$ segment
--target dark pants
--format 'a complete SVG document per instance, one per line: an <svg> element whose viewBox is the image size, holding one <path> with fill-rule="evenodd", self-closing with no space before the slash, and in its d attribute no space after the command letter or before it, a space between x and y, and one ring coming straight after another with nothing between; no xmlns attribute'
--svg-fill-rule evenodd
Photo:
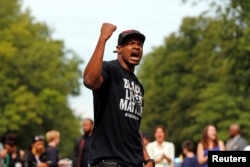
<svg viewBox="0 0 250 167"><path fill-rule="evenodd" d="M90 164L90 167L124 167L122 165L117 162L116 162L112 160L102 160L97 163L95 164Z"/></svg>

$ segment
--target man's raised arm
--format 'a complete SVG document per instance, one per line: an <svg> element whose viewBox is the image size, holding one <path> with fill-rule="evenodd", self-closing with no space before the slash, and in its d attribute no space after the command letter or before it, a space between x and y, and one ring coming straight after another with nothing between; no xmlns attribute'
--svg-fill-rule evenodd
<svg viewBox="0 0 250 167"><path fill-rule="evenodd" d="M106 43L109 38L111 37L112 33L116 30L116 26L112 24L108 23L103 23L101 28L101 32L95 49L92 56L89 61L84 71L83 76L83 81L85 86L93 90L95 90L99 88L103 82L103 78L101 74L102 70L102 65L105 48Z"/></svg>

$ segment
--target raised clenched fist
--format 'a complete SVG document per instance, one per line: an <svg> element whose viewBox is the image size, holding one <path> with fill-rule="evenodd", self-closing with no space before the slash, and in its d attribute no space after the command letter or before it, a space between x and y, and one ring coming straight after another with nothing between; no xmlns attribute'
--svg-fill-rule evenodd
<svg viewBox="0 0 250 167"><path fill-rule="evenodd" d="M104 40L108 40L114 31L116 30L117 26L110 23L103 23L101 29L101 36Z"/></svg>

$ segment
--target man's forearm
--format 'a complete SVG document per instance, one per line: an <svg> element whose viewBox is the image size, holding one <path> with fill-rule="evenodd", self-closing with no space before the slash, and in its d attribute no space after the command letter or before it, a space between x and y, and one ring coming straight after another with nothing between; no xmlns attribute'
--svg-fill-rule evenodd
<svg viewBox="0 0 250 167"><path fill-rule="evenodd" d="M84 84L88 87L92 89L95 89L99 87L101 83L101 74L102 68L103 58L105 47L106 41L100 38L98 41L97 45L93 54L84 71L83 80L84 78Z"/></svg>

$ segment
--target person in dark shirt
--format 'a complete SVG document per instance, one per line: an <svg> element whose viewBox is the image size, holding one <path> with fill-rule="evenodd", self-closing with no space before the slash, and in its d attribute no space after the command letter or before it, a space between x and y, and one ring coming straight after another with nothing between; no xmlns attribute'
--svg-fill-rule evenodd
<svg viewBox="0 0 250 167"><path fill-rule="evenodd" d="M26 153L25 158L25 167L48 167L48 163L47 156L45 150L45 140L43 136L41 135L37 136L34 136L32 140L32 145L29 151Z"/></svg>
<svg viewBox="0 0 250 167"><path fill-rule="evenodd" d="M182 167L199 167L198 161L196 155L194 153L194 145L192 141L191 140L187 140L183 142L182 147L183 154L185 155L183 162Z"/></svg>
<svg viewBox="0 0 250 167"><path fill-rule="evenodd" d="M88 167L88 159L89 149L89 145L91 134L94 124L94 123L92 119L84 119L82 124L83 134L83 135L78 138L75 143L73 151L73 167Z"/></svg>
<svg viewBox="0 0 250 167"><path fill-rule="evenodd" d="M48 158L49 166L52 167L67 166L69 162L67 161L59 161L60 159L59 155L59 151L57 147L57 146L60 142L60 132L59 132L55 130L51 130L46 133L46 137L48 144L47 148L46 149L46 153Z"/></svg>
<svg viewBox="0 0 250 167"><path fill-rule="evenodd" d="M25 151L18 149L17 144L17 135L14 133L9 133L8 135L7 133L6 139L4 145L4 149L0 152L0 156L4 161L5 166L8 167L16 167L16 166L20 167L24 167L24 161Z"/></svg>
<svg viewBox="0 0 250 167"><path fill-rule="evenodd" d="M115 25L108 23L103 23L101 29L98 41L97 42L96 47L84 71L83 80L86 87L92 90L94 103L94 120L95 124L92 133L90 144L89 160L91 167L99 166L100 167L119 167L123 166L130 167L149 167L154 166L154 160L150 158L142 141L141 133L139 132L144 103L144 89L141 83L135 74L135 66L139 65L143 54L143 45L145 40L145 36L137 30L130 29L124 31L119 34L116 49L114 52L117 53L117 60L103 61L105 47L108 40L116 29Z"/></svg>

